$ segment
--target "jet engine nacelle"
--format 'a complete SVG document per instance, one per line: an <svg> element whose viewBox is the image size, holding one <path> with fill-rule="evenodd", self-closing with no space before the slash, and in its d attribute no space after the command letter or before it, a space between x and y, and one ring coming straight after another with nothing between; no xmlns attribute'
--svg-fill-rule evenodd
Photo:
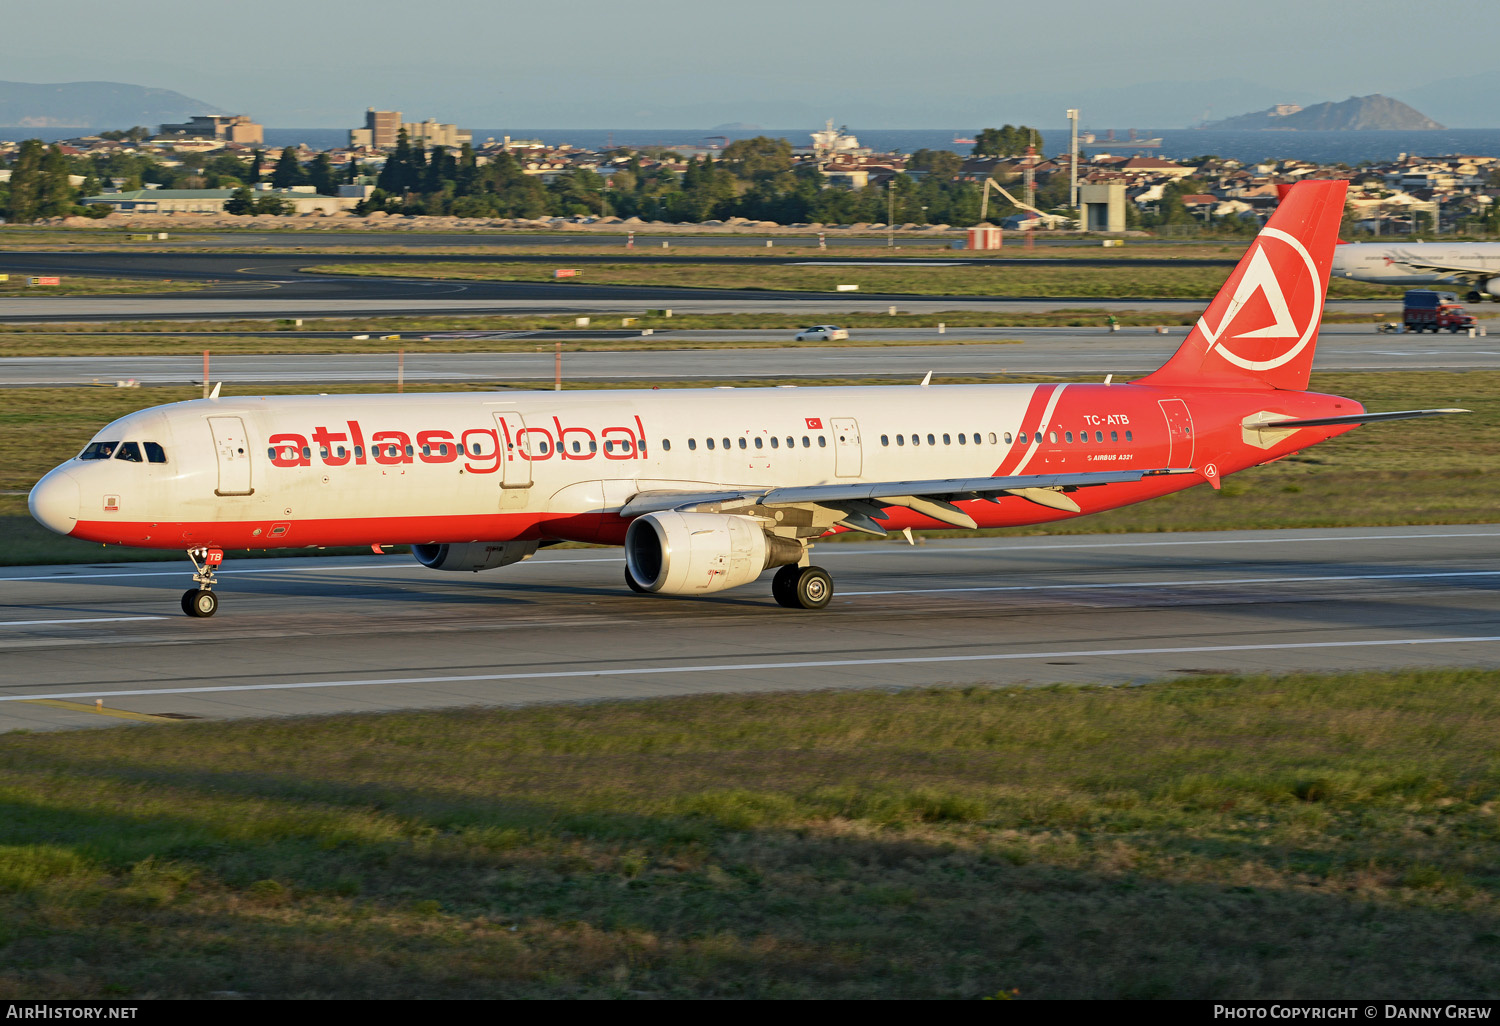
<svg viewBox="0 0 1500 1026"><path fill-rule="evenodd" d="M1492 277L1486 282L1484 288L1491 296L1500 297L1500 277Z"/></svg>
<svg viewBox="0 0 1500 1026"><path fill-rule="evenodd" d="M754 582L766 568L798 563L804 551L800 542L767 534L760 522L751 517L711 513L669 512L646 514L631 522L625 540L627 571L642 590L673 595L705 594Z"/></svg>
<svg viewBox="0 0 1500 1026"><path fill-rule="evenodd" d="M459 572L475 572L501 567L530 558L538 548L538 541L506 541L508 542L412 545L412 555L424 566L435 570Z"/></svg>

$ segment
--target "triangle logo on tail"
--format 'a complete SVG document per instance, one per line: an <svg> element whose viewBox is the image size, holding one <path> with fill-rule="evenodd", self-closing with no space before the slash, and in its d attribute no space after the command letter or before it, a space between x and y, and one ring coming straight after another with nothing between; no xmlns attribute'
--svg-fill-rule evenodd
<svg viewBox="0 0 1500 1026"><path fill-rule="evenodd" d="M1284 293L1263 247L1257 246L1246 270L1239 282L1217 332L1209 333L1213 341L1209 348L1210 352L1223 338L1296 338L1300 333L1293 319ZM1274 323L1260 328L1232 334L1227 334L1235 319L1258 291L1262 294L1274 318Z"/></svg>

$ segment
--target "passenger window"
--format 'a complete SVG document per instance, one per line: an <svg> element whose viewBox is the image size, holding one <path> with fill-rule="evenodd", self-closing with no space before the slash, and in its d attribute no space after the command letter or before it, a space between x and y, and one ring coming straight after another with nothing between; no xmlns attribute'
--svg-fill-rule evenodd
<svg viewBox="0 0 1500 1026"><path fill-rule="evenodd" d="M125 442L120 445L117 451L115 458L118 460L130 462L144 462L137 442Z"/></svg>
<svg viewBox="0 0 1500 1026"><path fill-rule="evenodd" d="M604 444L604 450L607 455L614 452L614 444L613 440L607 440Z"/></svg>
<svg viewBox="0 0 1500 1026"><path fill-rule="evenodd" d="M449 453L448 445L445 443L440 443L439 448L439 456L447 456Z"/></svg>
<svg viewBox="0 0 1500 1026"><path fill-rule="evenodd" d="M1087 430L1079 432L1079 441L1083 444L1087 444L1089 440L1089 434Z"/></svg>
<svg viewBox="0 0 1500 1026"><path fill-rule="evenodd" d="M722 446L725 450L731 448L731 443L730 439L726 437L722 439Z"/></svg>
<svg viewBox="0 0 1500 1026"><path fill-rule="evenodd" d="M1011 432L1005 432L1003 437L1006 445L1012 444L1013 440Z"/></svg>
<svg viewBox="0 0 1500 1026"><path fill-rule="evenodd" d="M1069 443L1073 442L1073 435L1071 431L1067 431L1064 433L1065 441Z"/></svg>
<svg viewBox="0 0 1500 1026"><path fill-rule="evenodd" d="M1095 431L1095 441L1101 443L1102 443L1103 439L1103 435L1102 431Z"/></svg>
<svg viewBox="0 0 1500 1026"><path fill-rule="evenodd" d="M811 444L809 436L802 436L802 443L803 447L811 447Z"/></svg>
<svg viewBox="0 0 1500 1026"><path fill-rule="evenodd" d="M796 443L794 436L787 436L787 440L786 445L789 448L794 448Z"/></svg>
<svg viewBox="0 0 1500 1026"><path fill-rule="evenodd" d="M160 464L165 464L167 460L163 447L159 443L151 442L143 443L146 458L149 463Z"/></svg>
<svg viewBox="0 0 1500 1026"><path fill-rule="evenodd" d="M779 448L779 438L776 436L771 436L770 441L771 447L774 449Z"/></svg>
<svg viewBox="0 0 1500 1026"><path fill-rule="evenodd" d="M762 449L764 445L762 437L758 436L754 439L754 444L756 449Z"/></svg>
<svg viewBox="0 0 1500 1026"><path fill-rule="evenodd" d="M405 448L405 455L408 457L414 457L414 450L412 445L408 444Z"/></svg>
<svg viewBox="0 0 1500 1026"><path fill-rule="evenodd" d="M424 457L431 456L431 448L429 444L423 444L421 447L421 452Z"/></svg>
<svg viewBox="0 0 1500 1026"><path fill-rule="evenodd" d="M1129 430L1127 430L1126 435L1126 441L1129 442L1133 441L1133 433Z"/></svg>
<svg viewBox="0 0 1500 1026"><path fill-rule="evenodd" d="M326 460L330 456L329 449L325 446L319 446L319 457Z"/></svg>
<svg viewBox="0 0 1500 1026"><path fill-rule="evenodd" d="M277 458L277 451L273 446L268 449L268 458L274 460Z"/></svg>
<svg viewBox="0 0 1500 1026"><path fill-rule="evenodd" d="M311 451L310 447L303 447L302 452L302 458L305 460L310 460L311 456Z"/></svg>
<svg viewBox="0 0 1500 1026"><path fill-rule="evenodd" d="M958 444L962 445L966 444L966 436L963 432L958 435ZM978 440L976 435L976 442Z"/></svg>
<svg viewBox="0 0 1500 1026"><path fill-rule="evenodd" d="M746 449L747 447L747 441L743 436L738 439L739 448Z"/></svg>
<svg viewBox="0 0 1500 1026"><path fill-rule="evenodd" d="M819 447L826 447L827 443L826 436L818 436L818 443Z"/></svg>
<svg viewBox="0 0 1500 1026"><path fill-rule="evenodd" d="M670 451L671 447L670 440L666 439L662 439L661 444L663 451Z"/></svg>
<svg viewBox="0 0 1500 1026"><path fill-rule="evenodd" d="M1111 442L1118 442L1119 440L1117 431L1111 431L1110 436Z"/></svg>
<svg viewBox="0 0 1500 1026"><path fill-rule="evenodd" d="M997 440L996 435L993 431L988 434L988 440L990 444L995 444ZM1025 439L1024 434L1021 439L1024 443ZM976 438L978 437L976 434Z"/></svg>
<svg viewBox="0 0 1500 1026"><path fill-rule="evenodd" d="M1026 432L1019 432L1018 439L1021 444L1026 444L1028 441L1028 437Z"/></svg>
<svg viewBox="0 0 1500 1026"><path fill-rule="evenodd" d="M936 443L934 434L930 433L927 436L927 445L935 445Z"/></svg>
<svg viewBox="0 0 1500 1026"><path fill-rule="evenodd" d="M706 445L708 449L713 450L715 447L715 440L711 437L706 439Z"/></svg>
<svg viewBox="0 0 1500 1026"><path fill-rule="evenodd" d="M896 437L896 444L899 446L904 446L904 436L899 434Z"/></svg>
<svg viewBox="0 0 1500 1026"><path fill-rule="evenodd" d="M347 450L342 446L337 446L337 454L339 458L346 458L347 454Z"/></svg>
<svg viewBox="0 0 1500 1026"><path fill-rule="evenodd" d="M921 444L921 440L920 435L914 433L912 437L912 446L918 446Z"/></svg>
<svg viewBox="0 0 1500 1026"><path fill-rule="evenodd" d="M363 450L363 446L358 445L354 447L355 457L359 459L362 459L364 455Z"/></svg>
<svg viewBox="0 0 1500 1026"><path fill-rule="evenodd" d="M696 439L692 438L689 438L687 444L689 450L694 451L697 449Z"/></svg>
<svg viewBox="0 0 1500 1026"><path fill-rule="evenodd" d="M1052 444L1056 444L1058 440L1057 431L1052 431L1048 433L1049 440Z"/></svg>
<svg viewBox="0 0 1500 1026"><path fill-rule="evenodd" d="M546 441L539 441L539 454L546 456L549 452L549 443Z"/></svg>
<svg viewBox="0 0 1500 1026"><path fill-rule="evenodd" d="M582 445L580 441L574 440L572 443L572 450L576 453L580 453L582 450Z"/></svg>
<svg viewBox="0 0 1500 1026"><path fill-rule="evenodd" d="M942 436L943 444L948 445L952 445L950 434L944 433Z"/></svg>
<svg viewBox="0 0 1500 1026"><path fill-rule="evenodd" d="M889 446L889 437L886 435L881 435L881 442L882 446Z"/></svg>
<svg viewBox="0 0 1500 1026"><path fill-rule="evenodd" d="M598 450L598 444L596 440L591 440L589 443L589 452L592 454L596 454Z"/></svg>
<svg viewBox="0 0 1500 1026"><path fill-rule="evenodd" d="M88 445L79 456L79 460L106 460L112 458L115 450L119 443L115 440L105 442L95 442Z"/></svg>

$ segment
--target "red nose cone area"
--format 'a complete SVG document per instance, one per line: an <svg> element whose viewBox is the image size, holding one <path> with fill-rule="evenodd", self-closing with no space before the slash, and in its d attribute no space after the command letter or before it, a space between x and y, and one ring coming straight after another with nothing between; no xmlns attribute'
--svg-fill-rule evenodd
<svg viewBox="0 0 1500 1026"><path fill-rule="evenodd" d="M68 535L76 528L81 504L81 494L79 485L69 470L59 468L44 476L29 493L28 506L33 518L48 529L62 535Z"/></svg>

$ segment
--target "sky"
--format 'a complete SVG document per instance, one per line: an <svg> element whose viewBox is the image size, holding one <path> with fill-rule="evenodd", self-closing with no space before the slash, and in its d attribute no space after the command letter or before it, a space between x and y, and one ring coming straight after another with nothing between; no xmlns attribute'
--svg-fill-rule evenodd
<svg viewBox="0 0 1500 1026"><path fill-rule="evenodd" d="M490 0L322 0L258 0L254 5L199 4L186 7L176 0L71 0L65 5L11 4L0 43L2 77L25 82L115 81L169 89L276 127L352 127L370 106L472 127L665 128L744 122L779 128L835 120L867 128L963 127L1009 122L1060 125L1062 106L1079 106L1087 123L1170 128L1287 102L1309 103L1377 92L1449 106L1447 124L1485 116L1482 108L1455 119L1464 93L1489 92L1489 79L1459 84L1441 81L1485 73L1482 43L1463 64L1462 25L1488 29L1495 0L1450 0L1433 26L1428 56L1412 61L1415 5L1408 0L1257 0L1253 4L1215 5L1196 0L922 0L763 0L725 6L699 0L589 0L521 5Z"/></svg>

